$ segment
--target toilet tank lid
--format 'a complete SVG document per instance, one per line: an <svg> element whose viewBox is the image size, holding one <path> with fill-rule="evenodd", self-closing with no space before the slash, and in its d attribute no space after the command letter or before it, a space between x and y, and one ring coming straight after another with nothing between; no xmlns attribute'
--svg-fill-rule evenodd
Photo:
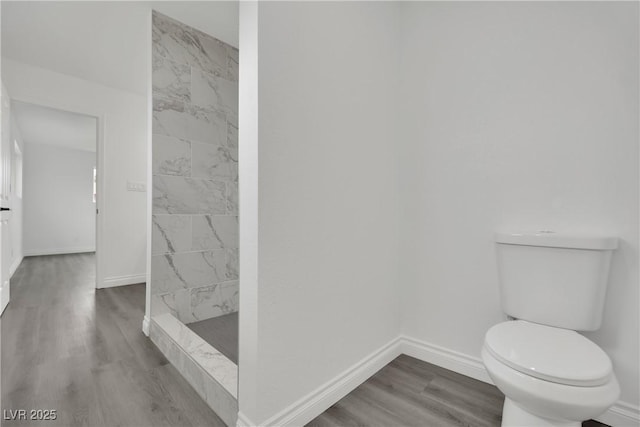
<svg viewBox="0 0 640 427"><path fill-rule="evenodd" d="M617 248L618 244L618 238L611 236L594 235L574 233L558 232L545 230L541 231L505 232L501 231L495 232L495 243L504 244L546 247L550 247L595 250L612 250Z"/></svg>

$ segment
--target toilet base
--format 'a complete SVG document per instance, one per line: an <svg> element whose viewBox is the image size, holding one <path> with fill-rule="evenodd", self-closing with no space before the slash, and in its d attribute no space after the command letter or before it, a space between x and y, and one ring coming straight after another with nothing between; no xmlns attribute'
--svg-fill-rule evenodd
<svg viewBox="0 0 640 427"><path fill-rule="evenodd" d="M571 421L550 419L537 416L526 411L519 406L510 399L505 397L502 415L502 427L580 427L582 423Z"/></svg>

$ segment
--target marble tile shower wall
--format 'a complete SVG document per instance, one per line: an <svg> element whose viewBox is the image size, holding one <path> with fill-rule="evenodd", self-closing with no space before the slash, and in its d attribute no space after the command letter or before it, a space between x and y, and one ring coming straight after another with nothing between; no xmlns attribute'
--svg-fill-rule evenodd
<svg viewBox="0 0 640 427"><path fill-rule="evenodd" d="M212 37L158 13L153 13L153 142L153 204L152 221L151 316L170 312L185 324L238 311L238 50Z"/></svg>

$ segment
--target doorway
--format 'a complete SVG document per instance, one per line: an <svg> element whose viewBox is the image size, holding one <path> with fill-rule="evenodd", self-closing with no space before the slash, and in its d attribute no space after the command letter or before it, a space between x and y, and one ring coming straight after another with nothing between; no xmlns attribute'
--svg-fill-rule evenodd
<svg viewBox="0 0 640 427"><path fill-rule="evenodd" d="M98 267L100 252L99 212L102 198L100 188L101 169L99 159L98 118L91 116L12 99L10 107L11 123L11 142L14 146L11 163L15 169L12 173L11 190L13 206L10 239L13 257L47 256L84 253L91 254L94 272ZM98 275L93 273L96 284Z"/></svg>

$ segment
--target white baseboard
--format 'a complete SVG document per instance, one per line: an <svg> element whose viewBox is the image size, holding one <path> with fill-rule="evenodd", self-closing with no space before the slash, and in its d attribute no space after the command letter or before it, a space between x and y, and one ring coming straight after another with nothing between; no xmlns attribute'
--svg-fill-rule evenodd
<svg viewBox="0 0 640 427"><path fill-rule="evenodd" d="M405 336L400 336L377 350L334 378L264 422L259 424L252 421L243 413L238 414L237 427L270 426L297 426L304 425L316 417L354 389L398 356L404 354L487 383L493 384L480 358L475 357L436 345ZM640 427L640 412L638 406L619 401L605 413L596 420L614 427Z"/></svg>
<svg viewBox="0 0 640 427"><path fill-rule="evenodd" d="M401 337L401 352L418 359L487 383L493 384L480 358L473 357L459 352L428 343L409 337ZM640 411L638 406L619 401L610 408L607 412L596 418L596 420L608 425L616 427L636 427L640 426Z"/></svg>
<svg viewBox="0 0 640 427"><path fill-rule="evenodd" d="M400 339L396 338L372 353L329 381L283 410L260 425L269 426L301 426L306 424L365 381L394 359L400 355ZM243 415L243 422L249 422L247 418Z"/></svg>
<svg viewBox="0 0 640 427"><path fill-rule="evenodd" d="M242 413L240 411L238 414L237 424L236 422L236 427L255 427L258 425L252 421Z"/></svg>
<svg viewBox="0 0 640 427"><path fill-rule="evenodd" d="M98 289L120 286L142 283L146 283L146 274L137 274L135 275L117 276L109 277L105 277L102 283L97 286Z"/></svg>
<svg viewBox="0 0 640 427"><path fill-rule="evenodd" d="M11 278L14 274L17 269L21 263L24 257L23 256L19 256L12 264L10 267L9 274L9 278Z"/></svg>
<svg viewBox="0 0 640 427"><path fill-rule="evenodd" d="M480 358L473 357L453 350L415 339L410 337L402 336L401 341L402 353L423 361L430 363L475 379L491 384L493 383L487 372Z"/></svg>
<svg viewBox="0 0 640 427"><path fill-rule="evenodd" d="M148 337L149 337L150 325L150 318L145 315L143 319L142 328L143 333Z"/></svg>
<svg viewBox="0 0 640 427"><path fill-rule="evenodd" d="M640 426L640 407L625 402L619 401L610 408L607 412L596 418L596 420L608 425L616 427L636 427Z"/></svg>
<svg viewBox="0 0 640 427"><path fill-rule="evenodd" d="M33 256L54 255L80 253L95 252L95 246L91 247L72 247L62 248L40 249L34 249L24 250L24 256Z"/></svg>

